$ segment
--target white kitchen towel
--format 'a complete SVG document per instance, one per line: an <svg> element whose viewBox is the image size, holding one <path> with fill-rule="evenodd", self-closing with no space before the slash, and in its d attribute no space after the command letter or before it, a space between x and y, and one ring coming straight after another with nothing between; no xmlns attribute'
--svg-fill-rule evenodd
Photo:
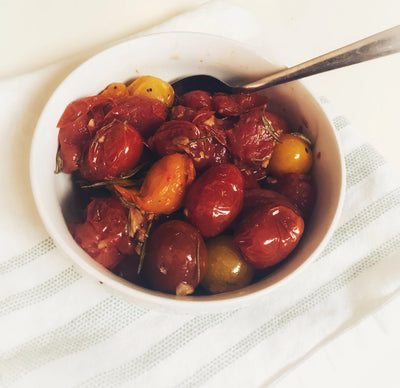
<svg viewBox="0 0 400 388"><path fill-rule="evenodd" d="M278 289L252 306L228 312L196 316L168 314L137 306L111 294L94 280L81 274L54 244L44 228L36 210L29 183L29 157L30 143L36 122L45 103L60 81L81 61L87 58L86 54L57 63L35 72L0 82L0 169L1 173L0 212L1 247L0 262L0 380L4 387L107 387L250 387L268 386L314 351L380 306L400 289L400 179L380 155L358 133L341 114L337 114L324 97L321 101L334 123L345 155L347 183L345 204L340 222L327 246L317 259L283 288ZM178 16L147 32L186 30L217 34L269 49L262 23L252 14L228 3L214 1L192 11Z"/></svg>

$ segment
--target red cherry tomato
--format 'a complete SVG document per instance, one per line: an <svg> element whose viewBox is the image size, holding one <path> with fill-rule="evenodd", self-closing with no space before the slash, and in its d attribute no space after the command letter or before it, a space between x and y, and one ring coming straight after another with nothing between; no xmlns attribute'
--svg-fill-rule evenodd
<svg viewBox="0 0 400 388"><path fill-rule="evenodd" d="M115 121L99 129L96 134L90 145L86 156L81 167L81 173L84 179L92 182L109 180L122 175L135 167L141 156L143 148L143 141L141 136L133 127L126 123Z"/></svg>
<svg viewBox="0 0 400 388"><path fill-rule="evenodd" d="M147 138L155 132L167 118L168 110L164 103L157 99L142 95L134 95L130 96L124 97L115 100L116 104L111 111L107 114L106 119L111 119L115 118L121 121L127 121L131 125L145 138Z"/></svg>
<svg viewBox="0 0 400 388"><path fill-rule="evenodd" d="M267 187L280 193L289 199L299 210L302 217L307 220L311 216L314 205L316 195L314 185L313 187L311 176L306 174L291 173L287 173L270 178Z"/></svg>
<svg viewBox="0 0 400 388"><path fill-rule="evenodd" d="M161 156L172 154L177 152L181 153L185 153L190 156L197 171L202 169L209 164L209 160L214 150L215 146L211 138L207 138L207 133L194 124L188 121L178 120L172 120L164 123L148 141L150 148Z"/></svg>
<svg viewBox="0 0 400 388"><path fill-rule="evenodd" d="M132 255L134 247L128 235L128 209L124 207L116 197L113 196L108 198L97 198L92 200L87 207L85 220L82 224L74 223L69 226L71 234L79 245L95 260L107 268L113 268L123 260L126 255Z"/></svg>
<svg viewBox="0 0 400 388"><path fill-rule="evenodd" d="M283 133L287 133L291 130L288 123L283 117L276 113L269 111L265 111L265 115L267 119L271 122L272 127L278 132L279 131Z"/></svg>
<svg viewBox="0 0 400 388"><path fill-rule="evenodd" d="M245 163L259 165L263 167L267 166L276 142L271 134L267 129L263 120L264 111L264 107L257 107L248 112L241 115L238 122L232 129L227 131L228 145L229 150L236 158ZM279 135L279 130L277 132Z"/></svg>
<svg viewBox="0 0 400 388"><path fill-rule="evenodd" d="M220 164L212 167L205 171L190 187L186 195L184 212L189 222L196 226L204 237L210 237L215 236L223 231L229 226L239 213L242 207L243 199L243 178L241 173L237 167L231 164Z"/></svg>
<svg viewBox="0 0 400 388"><path fill-rule="evenodd" d="M264 105L268 102L268 98L259 94L255 93L240 93L232 95L223 93L215 93L213 97L213 109L219 114L225 116L238 116L258 106Z"/></svg>
<svg viewBox="0 0 400 388"><path fill-rule="evenodd" d="M192 122L202 130L209 136L213 139L214 143L219 143L224 146L228 145L227 144L224 124L224 120L218 119L215 117L214 112L206 111L198 111L196 115L193 119Z"/></svg>
<svg viewBox="0 0 400 388"><path fill-rule="evenodd" d="M70 173L79 169L81 159L93 135L97 130L103 121L106 113L111 107L113 103L112 100L104 96L94 96L80 99L69 104L63 113L57 125L59 129L58 139L60 148L58 157L62 161L62 165L57 166L65 173Z"/></svg>
<svg viewBox="0 0 400 388"><path fill-rule="evenodd" d="M259 188L260 186L258 182L262 180L266 177L266 169L259 165L252 163L247 163L237 159L235 159L234 164L238 167L242 174L245 180L245 189Z"/></svg>
<svg viewBox="0 0 400 388"><path fill-rule="evenodd" d="M180 295L185 295L193 293L195 289L204 276L207 262L207 250L203 239L198 230L187 222L176 220L172 220L164 223L157 227L152 233L147 244L147 252L144 261L144 274L151 287L159 291Z"/></svg>
<svg viewBox="0 0 400 388"><path fill-rule="evenodd" d="M304 220L292 210L282 205L262 205L253 208L248 213L244 215L243 219L237 227L234 234L233 244L241 253L245 259L257 269L262 269L277 264L288 256L297 245L304 231Z"/></svg>
<svg viewBox="0 0 400 388"><path fill-rule="evenodd" d="M72 123L81 117L84 117L94 110L99 107L103 110L103 116L107 108L110 109L113 103L111 99L106 96L97 95L95 96L86 97L74 101L69 104L64 111L57 124L57 127L60 128ZM92 117L88 117L89 121Z"/></svg>
<svg viewBox="0 0 400 388"><path fill-rule="evenodd" d="M143 271L139 272L140 258L138 254L135 251L134 254L125 257L117 266L112 269L113 273L127 280L132 283L139 285L146 288L146 282L143 275Z"/></svg>
<svg viewBox="0 0 400 388"><path fill-rule="evenodd" d="M245 213L251 209L258 207L262 205L277 206L281 205L293 210L296 214L301 215L299 209L288 198L281 194L275 191L266 189L259 188L255 188L244 191L243 213Z"/></svg>
<svg viewBox="0 0 400 388"><path fill-rule="evenodd" d="M212 110L212 97L210 93L205 91L199 90L194 90L189 92L188 92L181 96L180 100L181 104L196 111L203 109L208 110Z"/></svg>
<svg viewBox="0 0 400 388"><path fill-rule="evenodd" d="M170 113L169 119L172 121L173 120L182 120L192 122L192 121L197 114L198 113L194 110L188 107L181 105L176 105L171 108Z"/></svg>

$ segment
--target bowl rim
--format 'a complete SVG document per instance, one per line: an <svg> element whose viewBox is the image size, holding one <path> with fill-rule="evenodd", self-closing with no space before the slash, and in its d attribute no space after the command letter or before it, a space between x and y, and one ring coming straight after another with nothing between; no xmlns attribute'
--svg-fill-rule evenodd
<svg viewBox="0 0 400 388"><path fill-rule="evenodd" d="M221 36L205 33L177 31L179 32L160 32L143 35L124 40L108 47L87 59L75 68L59 83L42 110L32 138L30 156L30 179L32 191L37 209L47 231L56 244L60 248L61 254L65 254L77 268L85 274L97 280L111 291L128 300L144 307L152 307L170 312L197 313L219 312L245 306L285 285L290 279L308 266L322 251L333 234L342 212L345 196L346 177L344 156L332 118L316 96L317 95L309 86L305 86L300 80L292 81L304 88L322 112L330 126L339 151L340 167L340 182L339 195L337 199L336 210L325 235L319 242L317 247L307 259L282 279L261 289L248 293L250 285L241 290L208 296L190 296L180 297L146 289L131 283L117 276L93 260L81 250L80 255L76 255L76 250L69 245L70 240L61 235L55 226L40 193L40 183L36 178L36 156L40 148L38 128L42 126L51 102L57 98L63 85L67 83L81 69L95 61L107 52L129 44L133 41L158 38L165 39L172 39L185 36L191 39L208 39L227 42L243 51L252 52L267 63L271 63L277 67L281 67L254 51L243 43Z"/></svg>

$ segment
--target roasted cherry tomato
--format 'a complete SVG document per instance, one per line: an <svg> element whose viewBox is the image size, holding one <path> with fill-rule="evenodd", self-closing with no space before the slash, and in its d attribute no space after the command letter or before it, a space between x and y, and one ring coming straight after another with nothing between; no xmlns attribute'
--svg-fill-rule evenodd
<svg viewBox="0 0 400 388"><path fill-rule="evenodd" d="M197 111L194 110L188 107L181 105L176 105L171 108L169 117L171 121L176 120L182 120L192 122L192 121L197 114Z"/></svg>
<svg viewBox="0 0 400 388"><path fill-rule="evenodd" d="M267 167L275 146L277 142L270 130L272 130L266 126L264 119L265 107L263 106L252 109L248 112L241 115L238 122L232 129L227 131L228 145L229 151L238 159L242 162L249 164L255 164L263 167ZM279 135L280 131L278 128L275 135Z"/></svg>
<svg viewBox="0 0 400 388"><path fill-rule="evenodd" d="M205 91L199 90L195 90L187 93L181 96L179 100L181 104L196 111L201 110L205 110L212 111L212 97L210 93Z"/></svg>
<svg viewBox="0 0 400 388"><path fill-rule="evenodd" d="M90 114L93 110L99 107L103 112L103 116L107 110L113 103L111 99L105 96L98 95L96 96L85 97L74 101L69 104L64 111L57 124L58 129L72 123L79 118L89 115L88 120L91 120Z"/></svg>
<svg viewBox="0 0 400 388"><path fill-rule="evenodd" d="M268 102L268 98L259 94L255 93L241 93L235 94L215 93L213 97L213 109L219 114L225 116L238 116L258 106L264 106Z"/></svg>
<svg viewBox="0 0 400 388"><path fill-rule="evenodd" d="M117 82L116 82L109 84L101 93L101 95L106 96L112 98L128 96L128 90L127 86L123 83Z"/></svg>
<svg viewBox="0 0 400 388"><path fill-rule="evenodd" d="M222 164L211 167L207 170L197 179L193 183L190 187L186 195L184 212L189 222L198 228L204 237L209 237L216 236L225 230L232 222L239 213L242 207L243 199L243 178L241 173L237 167L231 164Z"/></svg>
<svg viewBox="0 0 400 388"><path fill-rule="evenodd" d="M72 235L78 244L95 260L99 263L108 268L113 268L123 260L128 255L134 255L134 247L128 235L128 209L124 207L116 197L112 196L107 198L96 198L91 201L87 207L85 220L82 224L76 223L70 225L69 228Z"/></svg>
<svg viewBox="0 0 400 388"><path fill-rule="evenodd" d="M163 214L170 214L177 210L182 206L184 197L189 186L193 181L196 175L192 160L186 155L177 153L165 156L154 164L148 172L140 189L140 190L121 187L116 185L115 189L129 202L136 205L140 209L148 213Z"/></svg>
<svg viewBox="0 0 400 388"><path fill-rule="evenodd" d="M284 134L280 136L280 141L274 149L268 167L269 171L273 174L298 173L306 173L311 169L313 161L312 151L310 145L308 144L301 138L292 134Z"/></svg>
<svg viewBox="0 0 400 388"><path fill-rule="evenodd" d="M151 149L161 156L179 152L180 153L185 153L192 158L196 170L200 170L207 166L215 148L214 144L211 137L207 137L207 133L194 124L188 121L178 120L172 120L164 123L156 132L153 136L149 138L148 143Z"/></svg>
<svg viewBox="0 0 400 388"><path fill-rule="evenodd" d="M288 256L298 244L302 236L304 229L304 222L301 217L288 207L272 204L274 205L263 205L255 207L243 215L243 218L235 230L233 243L235 247L251 265L258 269L262 269L277 264Z"/></svg>
<svg viewBox="0 0 400 388"><path fill-rule="evenodd" d="M206 290L214 294L237 290L246 286L251 283L254 273L254 267L244 260L239 253L234 247L232 242L233 236L221 235L210 239L206 242L207 250L207 269L204 277L201 283Z"/></svg>
<svg viewBox="0 0 400 388"><path fill-rule="evenodd" d="M112 100L105 96L95 96L79 99L69 104L63 113L57 125L59 129L58 142L59 140L59 148L57 164L57 171L62 171L66 173L70 173L79 169L81 158L94 134L102 124L106 113L110 110L113 105Z"/></svg>
<svg viewBox="0 0 400 388"><path fill-rule="evenodd" d="M292 210L297 214L301 215L299 210L296 205L285 196L276 191L267 189L258 188L246 190L244 193L243 211L244 213L252 209L258 207L262 205L281 205L286 207Z"/></svg>
<svg viewBox="0 0 400 388"><path fill-rule="evenodd" d="M140 257L135 251L134 254L124 257L122 261L115 267L112 270L113 273L127 280L132 283L136 284L145 288L147 285L143 275L143 271L139 271L140 261Z"/></svg>
<svg viewBox="0 0 400 388"><path fill-rule="evenodd" d="M287 174L283 174L268 178L266 187L276 191L288 198L291 203L294 204L299 211L301 216L307 220L311 216L314 205L316 195L314 185L313 186L311 176L306 174L289 173Z"/></svg>
<svg viewBox="0 0 400 388"><path fill-rule="evenodd" d="M81 167L81 173L83 178L91 182L95 182L109 180L122 175L126 173L135 167L141 156L143 148L143 140L140 134L131 126L125 122L114 121L98 130L90 145Z"/></svg>
<svg viewBox="0 0 400 388"><path fill-rule="evenodd" d="M156 99L164 103L167 107L171 107L173 103L175 95L174 90L171 85L167 82L159 78L153 76L145 75L141 76L132 82L128 87L128 91L130 95L144 95L151 98Z"/></svg>
<svg viewBox="0 0 400 388"><path fill-rule="evenodd" d="M147 250L143 267L145 276L151 287L156 290L183 296L193 293L195 289L203 278L206 269L207 261L207 250L203 238L197 229L186 222L178 220L172 220L164 223L157 227L152 233L147 244Z"/></svg>
<svg viewBox="0 0 400 388"><path fill-rule="evenodd" d="M214 142L219 143L224 146L227 146L227 141L225 132L226 128L224 125L224 120L220 119L217 119L213 112L208 111L200 110L193 119L192 122L202 130L210 137L212 138Z"/></svg>
<svg viewBox="0 0 400 388"><path fill-rule="evenodd" d="M147 138L155 132L167 118L168 111L164 103L156 99L154 99L144 95L134 95L119 98L115 100L115 105L108 113L105 119L109 120L116 119L120 121L126 121L131 125L145 138Z"/></svg>
<svg viewBox="0 0 400 388"><path fill-rule="evenodd" d="M215 164L219 164L228 161L228 155L227 150L216 138L214 129L203 122L201 116L196 116L193 122L182 120L171 120L166 122L157 130L155 134L148 139L148 144L153 151L162 156L178 152L185 153L191 157L197 171L203 170Z"/></svg>
<svg viewBox="0 0 400 388"><path fill-rule="evenodd" d="M234 159L234 163L241 171L245 181L244 185L245 189L260 188L258 181L266 179L266 169L261 166L262 165L246 162L248 163L242 161L238 159Z"/></svg>

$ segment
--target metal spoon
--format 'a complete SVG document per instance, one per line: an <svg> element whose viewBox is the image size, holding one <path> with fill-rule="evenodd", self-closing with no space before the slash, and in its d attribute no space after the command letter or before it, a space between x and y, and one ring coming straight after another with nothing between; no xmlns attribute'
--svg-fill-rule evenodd
<svg viewBox="0 0 400 388"><path fill-rule="evenodd" d="M195 75L186 77L178 80L172 84L177 94L182 94L189 91L199 89L214 92L236 93L241 92L252 92L267 88L276 85L307 77L316 74L366 61L380 57L396 53L400 51L400 25L384 31L383 31L330 52L292 67L282 70L250 83L244 84L231 84L225 83L220 80L209 75Z"/></svg>

